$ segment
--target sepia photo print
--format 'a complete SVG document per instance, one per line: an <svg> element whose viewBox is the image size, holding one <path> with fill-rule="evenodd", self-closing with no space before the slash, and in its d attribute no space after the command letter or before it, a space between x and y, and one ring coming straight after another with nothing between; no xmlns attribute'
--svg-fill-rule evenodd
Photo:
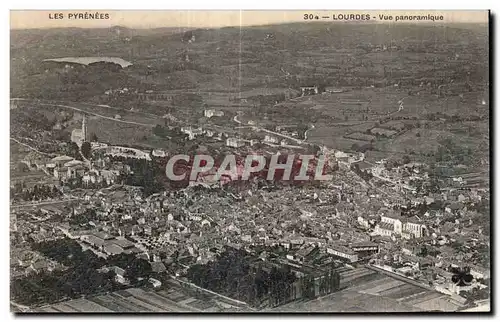
<svg viewBox="0 0 500 322"><path fill-rule="evenodd" d="M490 34L489 11L312 11L198 11L29 10L10 13L10 311L30 313L148 312L343 313L489 312L491 295L490 260Z"/></svg>

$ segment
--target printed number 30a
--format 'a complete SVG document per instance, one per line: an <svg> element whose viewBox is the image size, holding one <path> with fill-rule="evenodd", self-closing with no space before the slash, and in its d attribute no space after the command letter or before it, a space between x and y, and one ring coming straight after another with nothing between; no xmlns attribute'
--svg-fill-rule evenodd
<svg viewBox="0 0 500 322"><path fill-rule="evenodd" d="M304 14L304 20L312 20L314 19L314 15L312 14Z"/></svg>

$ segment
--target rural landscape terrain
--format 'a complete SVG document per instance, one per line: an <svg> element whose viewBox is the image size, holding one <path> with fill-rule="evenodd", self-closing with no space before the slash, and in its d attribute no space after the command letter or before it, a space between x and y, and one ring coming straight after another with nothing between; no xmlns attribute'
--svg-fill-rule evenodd
<svg viewBox="0 0 500 322"><path fill-rule="evenodd" d="M300 23L216 28L176 28L134 29L121 26L95 28L12 29L10 49L11 309L18 312L380 312L461 311L490 307L490 166L489 37L487 24L382 23L304 21ZM213 182L206 176L190 182L172 183L165 176L165 164L175 154L224 156L326 154L333 173L332 181L295 184L254 178L247 182Z"/></svg>

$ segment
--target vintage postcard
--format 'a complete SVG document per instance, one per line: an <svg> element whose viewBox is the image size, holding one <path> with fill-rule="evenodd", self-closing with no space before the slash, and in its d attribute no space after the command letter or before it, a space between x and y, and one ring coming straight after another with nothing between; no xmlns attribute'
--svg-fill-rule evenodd
<svg viewBox="0 0 500 322"><path fill-rule="evenodd" d="M12 311L41 313L132 312L215 312L390 313L490 311L490 146L489 11L94 11L10 11L10 303Z"/></svg>

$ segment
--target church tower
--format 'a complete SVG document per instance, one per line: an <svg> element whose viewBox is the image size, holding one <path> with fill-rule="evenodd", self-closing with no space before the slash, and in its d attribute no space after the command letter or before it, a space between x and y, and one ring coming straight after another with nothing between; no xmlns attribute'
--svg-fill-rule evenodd
<svg viewBox="0 0 500 322"><path fill-rule="evenodd" d="M81 136L82 142L84 142L88 141L87 132L87 120L85 115L83 115L82 126L82 138Z"/></svg>

